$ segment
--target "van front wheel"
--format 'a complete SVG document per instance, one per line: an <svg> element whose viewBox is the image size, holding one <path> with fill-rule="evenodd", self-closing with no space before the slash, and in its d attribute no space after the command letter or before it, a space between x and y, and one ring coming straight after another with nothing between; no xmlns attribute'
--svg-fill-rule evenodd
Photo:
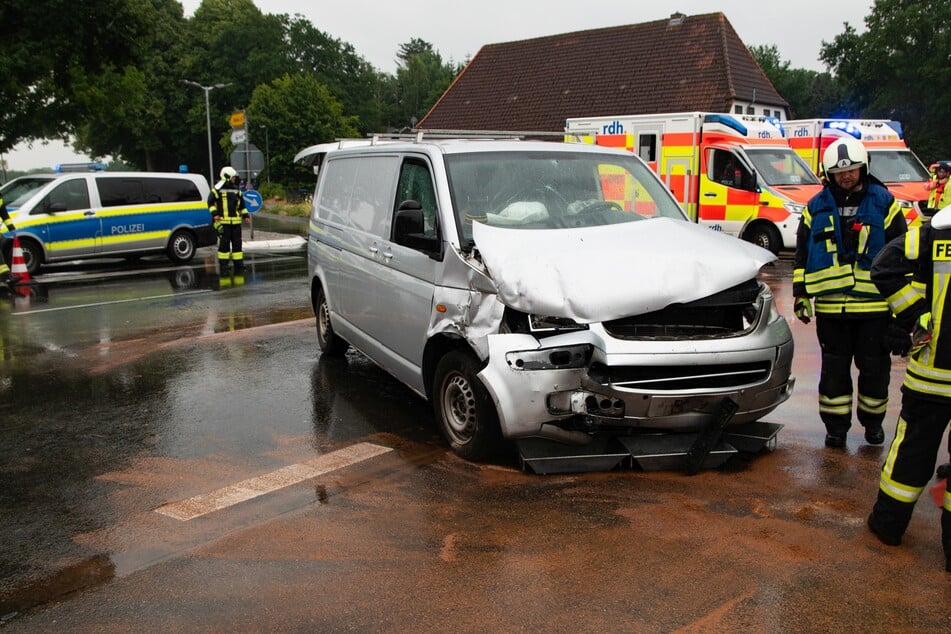
<svg viewBox="0 0 951 634"><path fill-rule="evenodd" d="M477 375L480 370L473 355L460 351L451 351L440 360L435 371L433 402L436 420L441 432L454 452L463 458L479 461L493 457L501 448L501 435L498 417L493 401Z"/></svg>
<svg viewBox="0 0 951 634"><path fill-rule="evenodd" d="M169 259L177 263L187 263L194 257L196 250L196 243L194 237L187 231L181 230L174 233L169 242L167 252Z"/></svg>
<svg viewBox="0 0 951 634"><path fill-rule="evenodd" d="M764 222L759 222L748 229L743 237L748 241L770 251L775 255L778 255L783 245L781 237L778 230L773 226Z"/></svg>

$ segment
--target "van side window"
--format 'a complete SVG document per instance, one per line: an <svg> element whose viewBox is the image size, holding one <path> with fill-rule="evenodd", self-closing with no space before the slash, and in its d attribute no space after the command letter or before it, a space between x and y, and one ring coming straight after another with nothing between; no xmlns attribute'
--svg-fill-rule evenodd
<svg viewBox="0 0 951 634"><path fill-rule="evenodd" d="M56 212L86 209L90 208L88 189L84 179L75 179L64 182L57 186L45 197L44 201L33 210L31 214L45 213L51 211Z"/></svg>
<svg viewBox="0 0 951 634"><path fill-rule="evenodd" d="M424 220L424 234L433 237L437 236L437 207L433 181L428 167L424 161L417 159L407 159L403 164L398 182L394 213L401 203L408 200L414 200L420 203Z"/></svg>
<svg viewBox="0 0 951 634"><path fill-rule="evenodd" d="M97 187L103 207L108 207L139 204L149 204L196 201L201 201L202 197L195 183L188 179L162 178L153 178L139 179L115 177L101 177L96 179Z"/></svg>
<svg viewBox="0 0 951 634"><path fill-rule="evenodd" d="M341 158L327 162L323 169L325 173L319 200L318 217L380 237L389 237L391 213L391 198L399 167L399 158L395 156L362 156Z"/></svg>

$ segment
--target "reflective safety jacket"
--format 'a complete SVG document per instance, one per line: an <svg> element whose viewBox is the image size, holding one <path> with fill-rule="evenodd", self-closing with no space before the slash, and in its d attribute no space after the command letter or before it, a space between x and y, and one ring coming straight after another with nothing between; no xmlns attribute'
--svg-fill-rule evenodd
<svg viewBox="0 0 951 634"><path fill-rule="evenodd" d="M245 208L243 198L240 191L235 184L229 181L219 181L212 189L208 199L209 210L215 219L222 224L240 224L244 218L249 215Z"/></svg>
<svg viewBox="0 0 951 634"><path fill-rule="evenodd" d="M897 202L884 186L873 180L867 180L864 190L859 193L856 215L844 220L829 185L811 199L803 213L797 235L797 246L793 274L793 291L795 296L815 297L816 314L862 316L888 314L888 305L871 280L870 271L873 260L887 241L904 233L907 229L904 217Z"/></svg>
<svg viewBox="0 0 951 634"><path fill-rule="evenodd" d="M951 205L951 188L948 181L941 184L934 180L934 187L931 191L929 196L928 207L936 210L940 210Z"/></svg>
<svg viewBox="0 0 951 634"><path fill-rule="evenodd" d="M14 226L2 197L0 195L0 219L3 223L3 226L0 226L0 232L8 230L12 231L16 229Z"/></svg>
<svg viewBox="0 0 951 634"><path fill-rule="evenodd" d="M871 273L873 281L887 299L889 305L899 322L910 331L923 313L931 311L932 339L925 347L908 361L903 387L914 391L927 398L951 399L951 337L943 334L943 315L948 312L951 299L947 289L951 283L951 229L938 230L926 224L887 244L874 262Z"/></svg>

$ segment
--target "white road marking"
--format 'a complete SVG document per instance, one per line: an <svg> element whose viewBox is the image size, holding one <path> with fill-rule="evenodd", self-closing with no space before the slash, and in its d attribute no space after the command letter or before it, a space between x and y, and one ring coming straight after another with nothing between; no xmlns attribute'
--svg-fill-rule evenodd
<svg viewBox="0 0 951 634"><path fill-rule="evenodd" d="M289 486L357 463L391 451L389 447L363 442L340 449L304 462L295 464L203 494L156 508L155 512L183 521L187 521Z"/></svg>
<svg viewBox="0 0 951 634"><path fill-rule="evenodd" d="M13 313L14 315L19 316L30 314L46 313L94 307L136 302L174 297L180 297L190 295L214 292L210 289L200 289L202 290L189 291L142 297L119 300L113 300L77 305L50 308L29 310Z"/></svg>

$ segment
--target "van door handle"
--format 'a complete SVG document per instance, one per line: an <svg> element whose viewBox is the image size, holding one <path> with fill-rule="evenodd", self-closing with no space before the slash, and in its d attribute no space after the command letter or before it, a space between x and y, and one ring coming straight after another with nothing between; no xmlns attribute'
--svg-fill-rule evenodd
<svg viewBox="0 0 951 634"><path fill-rule="evenodd" d="M394 255L392 251L387 250L382 253L383 257L388 260L392 259Z"/></svg>
<svg viewBox="0 0 951 634"><path fill-rule="evenodd" d="M95 212L91 210L89 211L84 212L84 216L89 217L96 215L95 214Z"/></svg>
<svg viewBox="0 0 951 634"><path fill-rule="evenodd" d="M713 193L709 192L704 194L705 197L716 197L716 193Z"/></svg>
<svg viewBox="0 0 951 634"><path fill-rule="evenodd" d="M377 254L379 251L378 247L375 245L373 245L369 247L369 251L374 254Z"/></svg>

